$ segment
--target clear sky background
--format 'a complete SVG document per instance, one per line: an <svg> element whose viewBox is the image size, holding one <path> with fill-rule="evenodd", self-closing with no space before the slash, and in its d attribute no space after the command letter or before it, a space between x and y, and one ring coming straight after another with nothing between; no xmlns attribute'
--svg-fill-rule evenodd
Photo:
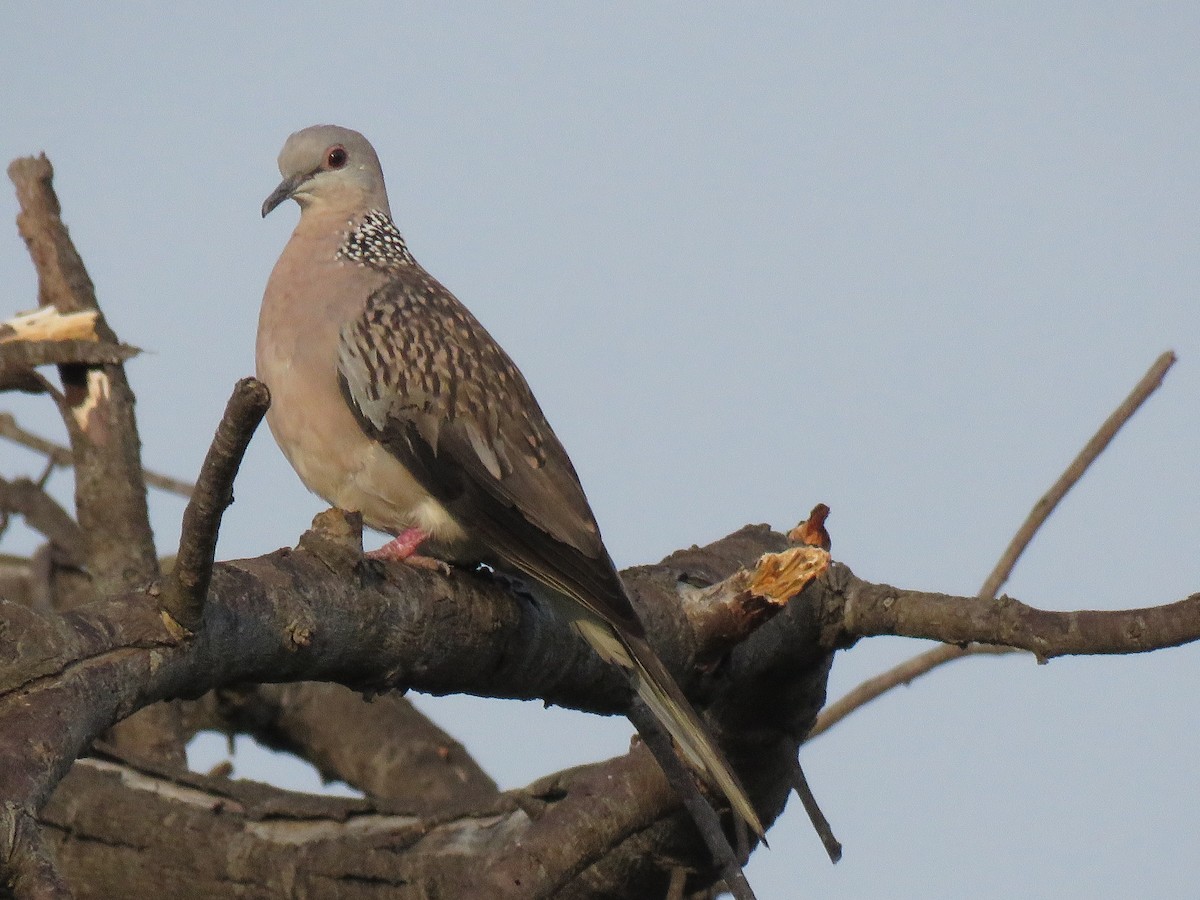
<svg viewBox="0 0 1200 900"><path fill-rule="evenodd" d="M258 304L267 276L297 217L292 203L262 222L258 206L279 180L274 158L289 132L321 121L356 127L373 140L386 170L393 209L418 259L468 304L518 361L575 461L618 564L642 563L757 521L787 529L819 501L829 503L835 556L867 579L964 595L975 592L1024 514L1161 351L1181 355L1167 382L1048 523L1006 591L1044 608L1115 608L1171 602L1200 589L1200 270L1200 6L1193 3L663 4L204 4L41 4L7 5L0 30L0 158L47 151L70 228L117 334L149 352L130 363L148 467L192 478L234 381L250 372ZM807 775L847 852L831 867L795 801L748 869L761 898L1194 897L1200 874L1200 646L1137 657L1057 660L1043 667L1026 658L968 660L889 696L803 749ZM419 705L461 738L505 787L627 747L628 724L511 702L418 698ZM322 503L305 492L264 429L253 442L221 540L221 558L257 555L294 542ZM12 221L17 203L0 189L2 314L34 306L34 275ZM927 645L879 638L838 656L830 684L834 696ZM239 752L238 775L310 784L265 753ZM155 494L153 520L164 553L177 541L182 502ZM3 397L23 424L62 433L44 401ZM0 474L36 473L36 459L2 446ZM194 748L201 768L225 752L212 740ZM2 547L27 550L33 539L16 529Z"/></svg>

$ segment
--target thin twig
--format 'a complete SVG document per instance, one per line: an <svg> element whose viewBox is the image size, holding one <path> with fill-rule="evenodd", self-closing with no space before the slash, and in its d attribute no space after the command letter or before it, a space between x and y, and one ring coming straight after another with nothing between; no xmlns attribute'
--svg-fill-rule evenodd
<svg viewBox="0 0 1200 900"><path fill-rule="evenodd" d="M819 715L807 738L811 740L828 730L851 713L892 689L909 683L939 666L966 656L985 654L1002 654L1016 652L1013 648L982 644L972 644L965 648L951 644L943 644L902 662L893 668L860 683L835 702L826 706Z"/></svg>
<svg viewBox="0 0 1200 900"><path fill-rule="evenodd" d="M1127 397L1110 415L1053 485L1035 504L980 589L978 597L992 600L1007 580L1021 555L1053 511L1122 428L1160 385L1177 358L1172 351L1166 351L1157 358ZM990 645L943 645L916 656L883 673L861 683L837 701L822 710L808 736L808 741L823 733L854 711L894 688L905 685L946 663L972 655L998 655L1018 651L1013 648Z"/></svg>
<svg viewBox="0 0 1200 900"><path fill-rule="evenodd" d="M68 565L81 566L85 562L82 551L83 537L78 525L62 507L36 483L27 479L9 481L0 476L0 512L20 514L29 527L41 533L60 551L62 560Z"/></svg>
<svg viewBox="0 0 1200 900"><path fill-rule="evenodd" d="M661 768L669 783L680 799L704 841L716 865L720 868L728 890L738 900L755 900L755 895L745 876L736 854L726 836L717 813L701 793L689 769L676 754L671 740L645 705L638 699L631 704L628 716Z"/></svg>
<svg viewBox="0 0 1200 900"><path fill-rule="evenodd" d="M1037 502L1015 535L981 588L978 596L994 598L1010 575L1017 561L1042 525L1073 486L1079 481L1090 466L1107 447L1114 437L1161 384L1166 374L1177 359L1173 351L1165 351L1151 366L1124 401L1115 409L1050 489Z"/></svg>
<svg viewBox="0 0 1200 900"><path fill-rule="evenodd" d="M211 574L220 522L224 512L233 501L233 482L249 442L269 406L270 398L266 386L253 378L243 378L235 387L201 468L196 488L184 512L180 543L174 566L163 591L162 606L177 622L190 630L199 624Z"/></svg>
<svg viewBox="0 0 1200 900"><path fill-rule="evenodd" d="M45 456L57 467L70 468L73 464L73 457L69 448L41 437L20 427L11 414L0 413L0 436ZM144 470L144 477L147 485L189 498L194 488L193 484L164 475Z"/></svg>
<svg viewBox="0 0 1200 900"><path fill-rule="evenodd" d="M793 786L803 805L816 832L820 838L831 862L835 864L841 859L843 850L841 843L835 837L828 821L816 800L807 781L805 774L799 760L797 760L794 773L794 781Z"/></svg>
<svg viewBox="0 0 1200 900"><path fill-rule="evenodd" d="M41 473L35 483L39 489L44 489L54 471L56 466L53 460L47 459Z"/></svg>

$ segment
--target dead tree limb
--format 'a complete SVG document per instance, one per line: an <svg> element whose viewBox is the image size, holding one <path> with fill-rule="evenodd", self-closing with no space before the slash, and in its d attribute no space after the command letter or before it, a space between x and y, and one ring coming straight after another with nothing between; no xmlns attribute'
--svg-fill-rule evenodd
<svg viewBox="0 0 1200 900"><path fill-rule="evenodd" d="M993 599L1009 577L1018 560L1051 514L1124 426L1159 387L1177 357L1168 350L1159 356L1127 396L1108 417L1051 487L1035 504L982 585L978 596L983 599ZM947 645L929 650L861 683L822 711L813 727L810 738L820 735L854 711L894 688L905 685L947 663L973 655L1001 655L1017 651L1014 647L983 644Z"/></svg>
<svg viewBox="0 0 1200 900"><path fill-rule="evenodd" d="M57 365L63 391L52 393L70 437L75 470L75 516L83 535L86 569L97 597L111 596L155 581L160 573L149 519L133 396L120 357L105 362L69 361ZM20 207L16 223L38 275L38 305L41 311L57 310L50 318L86 323L84 335L111 349L121 344L101 313L92 282L61 217L61 207L53 186L53 167L44 155L13 160L8 169ZM109 742L139 757L155 755L179 765L186 765L183 743L179 738L177 714L169 707L159 707L125 722L109 736Z"/></svg>
<svg viewBox="0 0 1200 900"><path fill-rule="evenodd" d="M1160 606L1118 610L1045 611L1006 596L995 600L898 589L884 584L867 584L844 573L847 580L831 579L842 584L827 601L838 618L825 633L827 646L844 646L864 636L893 635L931 639L954 644L986 643L1027 650L1043 662L1058 656L1141 653L1186 644L1200 639L1200 593Z"/></svg>
<svg viewBox="0 0 1200 900"><path fill-rule="evenodd" d="M306 895L355 897L662 896L711 891L721 874L645 745L609 761L547 776L522 791L498 793L485 781L457 793L433 778L445 801L421 790L392 791L379 779L396 764L371 767L333 752L333 734L314 720L352 690L373 694L405 690L533 699L607 715L630 711L630 685L550 612L477 573L397 571L363 559L358 522L334 512L321 515L296 549L212 566L212 541L248 427L233 427L184 534L181 573L164 594L157 585L131 394L118 360L46 355L39 349L21 364L57 363L64 390L18 372L12 384L44 388L59 405L71 437L78 517L97 600L69 610L0 599L0 895L8 886L21 898L149 895L186 884L194 897ZM1111 612L1046 612L1013 600L952 597L863 582L817 548L798 548L763 526L626 573L631 595L663 660L706 718L766 823L780 814L794 784L796 753L818 714L834 652L868 636L886 634L1020 647L1047 659L1062 654L1141 652L1200 639L1200 594L1167 606ZM371 788L360 801L311 796L186 772L180 762L182 739L206 714L239 728L255 728ZM118 343L98 312L92 285L63 227L45 158L16 161L10 169L23 209L18 223L38 271L40 304L67 313L91 311L98 343ZM372 729L360 704L347 704L348 739L385 740L389 729L406 727L397 702ZM263 708L285 701L287 688L248 688L247 684L326 681L343 689L302 688L316 701L308 712ZM104 741L106 731L148 707L169 711L150 723L144 742ZM250 691L260 724L227 703L230 693ZM159 701L196 698L218 690L201 703L164 706Z"/></svg>
<svg viewBox="0 0 1200 900"><path fill-rule="evenodd" d="M200 472L196 487L185 510L179 547L172 570L165 582L160 600L163 609L185 628L191 630L198 625L211 576L221 518L233 499L233 482L248 444L269 405L269 394L265 385L252 377L239 381L228 403Z"/></svg>
<svg viewBox="0 0 1200 900"><path fill-rule="evenodd" d="M491 802L500 794L495 784L458 741L424 716L405 698L393 691L365 700L362 695L337 684L302 682L290 684L243 685L211 692L196 702L183 705L184 722L189 736L203 730L249 735L268 748L290 753L313 764L326 781L342 781L372 797L424 816L445 815Z"/></svg>
<svg viewBox="0 0 1200 900"><path fill-rule="evenodd" d="M342 546L343 535L330 531L310 533L297 550L216 566L202 622L193 639L186 639L159 616L144 594L136 592L60 616L38 616L24 607L0 603L0 618L11 626L0 637L0 659L20 659L20 664L0 667L0 756L16 763L0 770L0 796L18 798L26 808L40 808L77 755L114 720L156 700L254 680L327 679L370 690L411 687L434 693L466 691L483 695L544 698L549 702L606 713L625 712L631 695L623 677L598 660L570 630L532 603L516 600L501 585L461 571L447 578L427 573L383 571L362 559L357 542ZM818 707L829 654L816 645L817 624L810 608L792 604L733 651L733 658L716 673L678 671L688 689L736 711L745 723L753 705L743 695L778 691L784 681L809 698L808 703L759 710L771 719L726 735L725 746L734 765L756 764L748 789L773 818L782 807L790 783L771 772L789 772L797 740ZM681 609L667 598L676 593L680 571L665 564L634 579L642 602L662 610ZM786 540L760 527L730 537L751 566L764 550L787 550ZM678 822L661 831L675 858L692 868L705 869L708 854L694 837L679 844ZM807 636L774 639L792 647L786 666L748 646L771 627L796 629ZM661 642L672 660L690 658L690 644ZM33 745L52 748L48 757L28 758L21 748ZM686 635L687 623L675 623L670 634ZM634 807L628 814L636 818L646 812Z"/></svg>
<svg viewBox="0 0 1200 900"><path fill-rule="evenodd" d="M76 517L85 537L88 568L99 596L114 594L156 579L158 571L146 503L132 393L120 363L85 364L72 363L59 366L64 390L60 410L70 435L76 471ZM60 204L52 186L53 169L45 155L14 160L8 170L21 208L16 222L38 274L38 306L53 306L60 313L97 312L94 327L100 342L113 346L120 343L99 312L94 287L62 221Z"/></svg>
<svg viewBox="0 0 1200 900"><path fill-rule="evenodd" d="M0 771L0 795L38 809L84 746L114 720L151 701L249 681L327 678L358 688L412 687L433 693L464 692L490 696L529 697L601 713L625 712L631 696L623 678L597 660L567 628L530 602L515 600L502 586L467 573L382 572L351 547L342 556L330 551L342 538L314 533L296 550L217 566L200 630L188 641L171 631L139 593L82 609L63 617L39 618L23 607L0 603L0 618L9 626L0 639L0 660L15 660L0 671L0 755L17 763ZM778 813L791 787L796 748L821 703L831 650L868 634L892 633L946 640L1012 640L1047 657L1066 652L1134 652L1200 638L1200 597L1160 610L1095 613L1042 613L1011 600L998 606L975 599L904 591L860 581L839 565L736 647L714 672L679 667L703 641L688 637L692 624L661 615L683 607L667 599L698 567L716 575L738 553L748 566L763 552L787 549L786 538L759 528L742 530L714 546L677 555L689 562L686 570L669 560L629 573L637 602L660 613L647 617L655 639L689 693L706 707L725 748L769 822ZM707 855L694 845L675 860L696 871L705 870ZM28 758L20 748L35 745L53 749L50 757ZM740 590L742 575L730 582Z"/></svg>
<svg viewBox="0 0 1200 900"><path fill-rule="evenodd" d="M71 468L75 463L70 449L26 430L20 426L10 413L0 413L0 437L43 455L57 468ZM191 483L144 469L143 472L146 485L185 497L189 497L194 487Z"/></svg>

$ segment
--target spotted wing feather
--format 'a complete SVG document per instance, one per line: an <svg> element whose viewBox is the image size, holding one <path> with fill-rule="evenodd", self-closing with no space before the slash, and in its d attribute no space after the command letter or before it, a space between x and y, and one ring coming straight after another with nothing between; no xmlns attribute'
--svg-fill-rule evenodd
<svg viewBox="0 0 1200 900"><path fill-rule="evenodd" d="M473 537L496 554L493 561L516 569L577 600L626 633L643 633L606 550L573 466L515 364L471 313L432 277L415 266L399 273L369 298L362 313L342 328L338 369L344 391L363 428L386 446Z"/></svg>

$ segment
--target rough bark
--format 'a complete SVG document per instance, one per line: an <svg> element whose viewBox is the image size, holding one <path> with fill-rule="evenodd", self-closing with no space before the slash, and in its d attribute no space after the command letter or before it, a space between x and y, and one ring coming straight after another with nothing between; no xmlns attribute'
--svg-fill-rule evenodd
<svg viewBox="0 0 1200 900"><path fill-rule="evenodd" d="M52 392L70 437L75 469L75 512L83 537L83 548L94 596L106 596L154 581L159 573L147 504L133 396L122 361L136 351L122 346L101 312L92 281L62 219L60 202L53 188L53 168L45 155L14 160L8 169L21 208L16 222L38 275L38 307L56 310L59 316L88 320L87 334L97 342L60 341L62 351L79 342L77 357L55 358L63 390ZM136 721L122 722L108 739L141 756L156 755L180 765L185 758L176 716L168 707L142 711ZM21 344L5 343L0 371L20 361ZM27 349L46 348L49 344L36 341ZM108 356L92 356L99 346Z"/></svg>
<svg viewBox="0 0 1200 900"><path fill-rule="evenodd" d="M626 683L534 603L476 575L394 571L363 560L343 529L316 529L294 550L216 566L202 626L192 639L170 630L148 594L134 593L67 613L41 616L14 604L0 605L0 620L6 623L0 659L19 661L0 669L0 757L16 762L0 773L2 795L40 807L79 753L116 718L152 701L251 682L322 678L374 692L407 688L506 697L533 697L602 714L622 712L630 701ZM405 882L416 897L452 882L459 897L488 872L479 896L598 896L666 889L672 867L683 866L703 885L706 862L661 775L640 747L624 758L549 778L522 793L459 798L430 813L416 796L395 802L380 794L347 806L336 800L305 818L309 835L321 835L320 859L329 861L331 835L338 834L356 847L340 874L299 864L297 845L246 820L227 841L231 806L219 798L190 799L185 816L161 818L156 846L187 844L202 807L226 862L204 861L212 877L232 883L256 880L239 866L250 853L265 897L278 889L278 872L288 871L292 890L317 896L368 896L360 881ZM688 666L698 641L677 597L701 579L741 585L740 566L787 546L784 538L761 526L744 529L708 548L695 548L627 574L651 633L693 697L703 703L767 822L779 814L791 785L796 749L822 702L831 653L865 633L884 633L879 617L904 624L892 631L928 638L989 641L1026 640L1004 604L940 597L864 583L838 565L704 673ZM1031 611L1041 653L1136 651L1200 636L1195 597L1165 611L1088 614ZM77 860L128 852L129 830L87 818L88 828L46 813L42 819L65 830L53 841L68 877L85 870L95 896L119 896L129 889L130 866L113 863L114 880L102 888L96 869L74 870ZM49 808L86 809L92 800L67 780ZM1111 621L1096 647L1080 644L1080 618ZM447 866L446 854L461 851L469 835L473 867ZM171 792L145 789L128 801L165 803ZM336 772L367 787L348 765ZM111 811L117 801L108 795L100 807ZM272 846L281 857L264 867ZM363 848L365 826L375 849ZM387 813L400 819L356 818ZM172 821L185 830L171 838Z"/></svg>
<svg viewBox="0 0 1200 900"><path fill-rule="evenodd" d="M94 286L61 218L61 207L52 186L53 168L45 155L15 160L8 169L21 207L16 224L38 272L38 306L53 306L62 314L96 310L95 333L112 358L99 363L84 359L58 360L63 389L60 407L70 435L76 470L76 503L78 520L84 534L89 568L99 597L152 581L158 574L141 470L140 447L134 413L134 398L120 361L127 355L99 312Z"/></svg>
<svg viewBox="0 0 1200 900"><path fill-rule="evenodd" d="M0 758L13 761L0 772L0 794L39 809L78 755L117 718L153 701L252 682L323 678L373 692L411 688L437 693L464 691L490 696L531 698L607 714L627 710L630 697L624 678L598 660L578 638L531 601L513 596L502 584L468 573L397 572L364 560L341 526L310 531L295 550L216 566L199 630L189 638L160 616L152 591L132 593L67 613L41 615L17 604L0 604L0 659L21 661L0 669ZM429 796L372 794L373 811L404 801L405 833L444 826L454 833L410 848L408 865L423 873L413 897L452 877L455 897L470 895L462 880L486 877L478 896L528 896L530 884L546 885L546 896L601 896L665 886L674 865L708 873L706 857L652 760L640 746L605 769L560 774L516 797L482 789L431 807ZM688 672L680 661L689 659L696 641L676 599L685 572L669 561L630 573L638 605L659 611L647 617L651 632L693 695L726 712L713 720L732 761L741 768L752 796L771 820L783 808L797 746L822 701L830 651L818 644L820 605L794 603L732 651L729 659L710 673ZM717 576L787 544L782 537L762 527L745 529L714 546L704 570ZM66 875L79 875L70 841L86 841L91 865L105 840L72 824L55 843ZM477 852L483 868L445 865L445 853L460 853L465 833L474 841L480 816L487 820L487 840ZM129 891L129 866L114 864L108 897ZM186 833L167 839L170 822L193 822L195 811L167 820L158 831L163 841L189 843ZM370 790L373 781L343 763L336 774ZM330 897L326 874L314 873L306 889ZM371 854L355 849L358 879L374 865ZM294 853L272 833L259 852ZM111 842L126 842L130 832L113 818ZM451 761L436 752L426 756L425 771ZM207 815L226 817L228 809L210 800ZM100 891L97 871L87 869L90 890ZM234 869L216 870L220 878L246 879ZM500 800L512 806L504 819L494 819ZM69 807L83 809L89 797L71 797ZM260 869L275 876L284 860ZM54 803L73 790L67 780ZM759 645L789 649L761 654ZM306 754L321 743L305 740ZM99 808L112 810L111 796Z"/></svg>
<svg viewBox="0 0 1200 900"><path fill-rule="evenodd" d="M92 285L61 221L46 159L18 161L10 170L23 206L19 226L39 272L39 300L64 312L95 311L96 339L21 344L20 335L0 331L0 388L44 391L58 403L68 424L77 479L74 520L28 480L0 481L0 514L22 514L50 540L31 561L0 557L0 897L28 898L223 897L710 897L719 877L690 820L643 744L612 760L548 775L520 791L500 792L457 743L402 700L405 689L544 701L608 716L630 710L629 684L554 616L500 581L459 569L447 576L364 560L358 522L333 511L321 515L296 549L212 565L212 548L237 462L261 407L249 382L223 422L185 525L178 570L160 585L152 552L133 406L116 339L99 316ZM690 698L702 709L766 823L774 822L799 778L795 756L823 704L832 656L864 637L886 634L1024 648L1044 659L1063 654L1144 652L1200 639L1200 593L1166 606L1114 612L1044 612L1007 597L951 597L862 582L818 548L799 548L764 526L748 526L706 547L693 547L624 574L650 637ZM201 728L248 734L309 760L327 777L345 780L365 793L364 799L317 797L185 770L181 742ZM43 362L59 366L62 392L32 368ZM7 436L20 432L9 417L0 417ZM60 466L64 448L45 447Z"/></svg>

